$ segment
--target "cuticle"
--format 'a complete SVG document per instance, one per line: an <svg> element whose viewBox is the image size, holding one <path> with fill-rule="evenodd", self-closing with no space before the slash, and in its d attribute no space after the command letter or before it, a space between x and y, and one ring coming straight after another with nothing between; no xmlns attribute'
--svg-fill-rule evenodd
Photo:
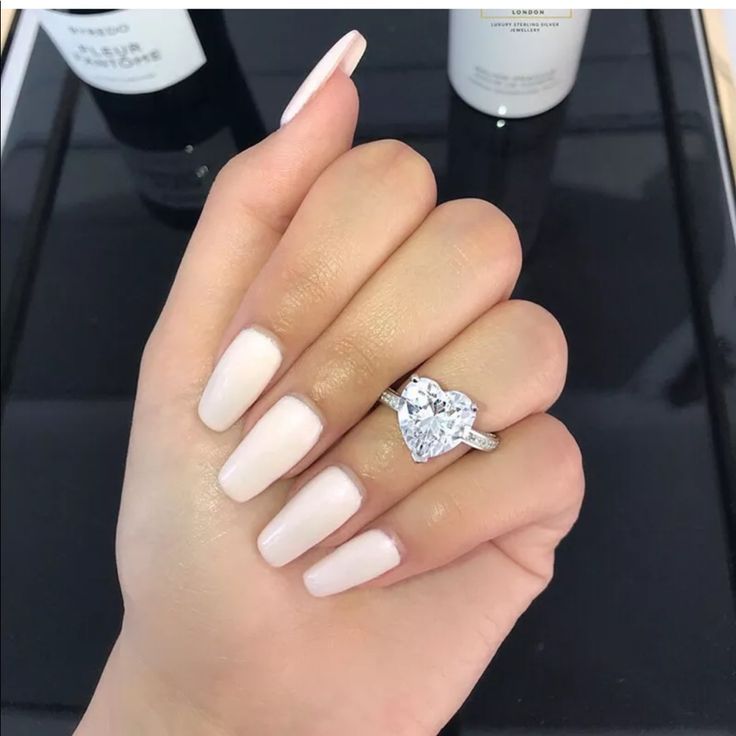
<svg viewBox="0 0 736 736"><path fill-rule="evenodd" d="M254 323L251 323L244 326L241 331L253 330L258 332L274 343L282 358L282 361L285 354L283 344L281 340L274 332L267 328Z"/></svg>
<svg viewBox="0 0 736 736"><path fill-rule="evenodd" d="M288 392L281 397L282 398L289 396L299 401L305 405L314 413L321 425L320 434L321 435L326 426L325 416L314 401L304 394L296 392Z"/></svg>
<svg viewBox="0 0 736 736"><path fill-rule="evenodd" d="M334 467L338 468L348 476L358 491L361 498L360 508L362 507L367 497L367 491L362 480L355 471L346 464L338 462L336 463L332 463L329 467ZM323 470L319 472L325 472Z"/></svg>
<svg viewBox="0 0 736 736"><path fill-rule="evenodd" d="M407 554L407 549L395 531L381 527L372 527L386 535L394 545L399 555L399 565L403 564L406 560Z"/></svg>

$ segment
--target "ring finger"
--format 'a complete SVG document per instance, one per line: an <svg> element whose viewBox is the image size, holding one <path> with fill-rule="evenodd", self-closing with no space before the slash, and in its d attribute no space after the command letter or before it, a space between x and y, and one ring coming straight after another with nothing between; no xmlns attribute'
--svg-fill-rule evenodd
<svg viewBox="0 0 736 736"><path fill-rule="evenodd" d="M274 566L285 565L321 541L326 547L339 545L430 478L455 461L470 448L463 444L426 462L417 463L412 459L400 431L395 413L385 406L378 406L297 480L293 497L259 535L258 546L264 558ZM541 307L528 302L512 300L498 305L477 320L417 370L418 375L435 378L443 387L461 389L477 403L478 411L474 424L475 428L501 430L536 412L544 411L555 401L563 386L566 364L566 345L561 329L555 319Z"/></svg>
<svg viewBox="0 0 736 736"><path fill-rule="evenodd" d="M371 528L352 538L304 572L305 587L315 596L331 595L376 579L376 585L386 585L449 564L484 543L491 541L526 575L533 575L544 585L551 575L555 547L574 521L582 501L583 477L580 453L572 436L559 421L546 414L536 414L505 430L499 450L490 454L475 452L468 454L428 481L375 521ZM519 543L519 535L524 535L523 543Z"/></svg>
<svg viewBox="0 0 736 736"><path fill-rule="evenodd" d="M283 373L324 330L386 257L410 235L434 205L435 185L429 164L418 154L399 141L379 141L354 148L328 167L313 185L272 254L248 288L223 337L223 351L201 397L198 414L205 425L216 431L224 431L236 422L279 373Z"/></svg>
<svg viewBox="0 0 736 736"><path fill-rule="evenodd" d="M219 476L221 488L235 500L244 501L259 493L284 474L300 472L366 414L382 390L428 358L494 304L510 295L520 267L520 250L515 230L508 219L495 207L479 200L459 200L437 207L398 251L392 255L359 292L333 324L314 342L275 386L251 409L245 424L246 436L223 466Z"/></svg>

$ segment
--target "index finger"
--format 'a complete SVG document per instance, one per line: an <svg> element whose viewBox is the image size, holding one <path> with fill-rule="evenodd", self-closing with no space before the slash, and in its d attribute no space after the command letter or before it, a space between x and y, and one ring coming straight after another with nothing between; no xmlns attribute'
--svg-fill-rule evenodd
<svg viewBox="0 0 736 736"><path fill-rule="evenodd" d="M156 352L176 356L175 379L187 386L202 383L210 369L226 326L248 286L268 258L309 189L322 171L351 146L357 118L358 100L356 88L349 78L338 66L310 102L286 125L259 143L232 159L218 175L181 264L166 304L149 343ZM167 384L167 390L177 389Z"/></svg>

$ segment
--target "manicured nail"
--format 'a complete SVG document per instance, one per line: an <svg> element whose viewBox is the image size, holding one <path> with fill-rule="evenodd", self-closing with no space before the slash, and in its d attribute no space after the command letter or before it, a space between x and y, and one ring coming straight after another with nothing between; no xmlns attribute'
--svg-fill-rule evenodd
<svg viewBox="0 0 736 736"><path fill-rule="evenodd" d="M352 30L339 39L323 56L303 82L294 95L283 112L280 123L282 126L289 122L319 90L339 67L347 76L351 76L364 53L367 45L365 38L357 30Z"/></svg>
<svg viewBox="0 0 736 736"><path fill-rule="evenodd" d="M322 430L322 422L316 412L303 401L293 396L285 396L270 408L259 420L233 452L221 469L218 479L223 491L236 501L246 501L259 494L301 460L316 445Z"/></svg>
<svg viewBox="0 0 736 736"><path fill-rule="evenodd" d="M344 591L368 581L397 566L400 561L400 553L393 539L382 530L372 529L353 538L339 547L307 570L303 577L306 588L313 596L324 597Z"/></svg>
<svg viewBox="0 0 736 736"><path fill-rule="evenodd" d="M216 431L224 431L234 424L259 396L278 370L282 360L281 352L275 340L257 328L249 328L240 332L231 343L218 362L203 392L198 408L200 420L209 428Z"/></svg>
<svg viewBox="0 0 736 736"><path fill-rule="evenodd" d="M266 562L275 567L283 566L301 555L341 526L359 509L362 499L361 491L347 472L336 466L331 466L322 471L299 490L263 530L257 540L258 549Z"/></svg>

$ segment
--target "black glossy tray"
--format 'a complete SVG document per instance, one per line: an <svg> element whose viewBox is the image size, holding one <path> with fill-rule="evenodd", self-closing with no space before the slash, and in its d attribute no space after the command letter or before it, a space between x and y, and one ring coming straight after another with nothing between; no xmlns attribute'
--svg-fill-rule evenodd
<svg viewBox="0 0 736 736"><path fill-rule="evenodd" d="M397 136L419 149L432 162L443 197L485 196L506 209L519 224L527 260L517 294L538 301L558 315L569 337L570 371L567 391L554 410L571 428L583 448L589 489L579 524L559 551L556 580L513 631L448 732L462 734L519 733L728 733L736 727L733 543L736 340L736 260L726 190L695 20L687 11L594 11L577 85L568 101L546 115L500 127L453 96L446 78L446 13L439 11L226 11L230 32L264 124L274 130L281 108L319 52L346 29L359 27L369 40L369 51L355 77L361 93L360 140ZM87 701L118 627L120 612L113 558L113 537L138 360L187 240L186 233L158 221L141 205L123 160L87 92L65 73L55 50L41 34L33 54L2 164L3 369L2 518L2 695L4 723L28 717L51 728L55 713L77 714Z"/></svg>

